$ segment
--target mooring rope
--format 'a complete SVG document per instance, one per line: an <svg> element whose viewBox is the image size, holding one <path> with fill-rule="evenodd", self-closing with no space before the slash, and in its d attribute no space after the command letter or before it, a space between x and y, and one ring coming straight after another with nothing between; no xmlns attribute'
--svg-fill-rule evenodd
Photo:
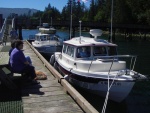
<svg viewBox="0 0 150 113"><path fill-rule="evenodd" d="M105 99L102 111L102 113L105 113L106 108L108 100L109 92L113 84L115 79L118 75L118 73L113 79L113 80L110 86L108 86L108 89Z"/></svg>
<svg viewBox="0 0 150 113"><path fill-rule="evenodd" d="M109 83L110 79L109 77L112 66L114 61L115 57L114 57L109 70L108 75L108 88L107 92L104 103L102 111L102 113L105 113L106 108L108 100L109 93L110 89L112 86L116 77L118 74L116 74L116 75L113 79L112 83L111 84ZM109 86L109 84L110 84L110 85Z"/></svg>

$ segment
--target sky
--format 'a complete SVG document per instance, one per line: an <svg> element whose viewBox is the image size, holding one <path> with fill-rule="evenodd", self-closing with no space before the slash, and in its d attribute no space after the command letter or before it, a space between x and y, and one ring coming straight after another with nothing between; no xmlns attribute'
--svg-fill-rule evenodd
<svg viewBox="0 0 150 113"><path fill-rule="evenodd" d="M53 6L56 7L60 12L64 6L67 5L68 0L0 0L0 7L3 8L31 8L39 10L44 11L45 7L47 7L49 3L50 3L53 8ZM85 2L85 3L88 7L90 3L88 2L91 0L77 0L75 1Z"/></svg>

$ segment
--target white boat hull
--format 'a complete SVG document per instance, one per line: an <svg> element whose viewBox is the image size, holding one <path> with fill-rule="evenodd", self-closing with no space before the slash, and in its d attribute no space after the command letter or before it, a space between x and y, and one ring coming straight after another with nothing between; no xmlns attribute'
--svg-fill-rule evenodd
<svg viewBox="0 0 150 113"><path fill-rule="evenodd" d="M53 52L61 52L62 50L62 46L61 45L59 46L46 46L38 47L34 47L42 54L43 54L47 56L51 56L51 55L55 53Z"/></svg>
<svg viewBox="0 0 150 113"><path fill-rule="evenodd" d="M74 85L82 88L86 90L91 93L104 97L106 97L106 94L108 90L108 79L104 79L96 78L98 79L93 78L85 77L71 73L70 72L66 70L57 63L58 71L65 76L65 79L70 82L70 83ZM135 83L133 79L133 81L121 81L115 80L111 88L110 89L109 95L109 99L114 101L119 102L123 101L128 95L132 89ZM111 79L109 84L111 84L112 80Z"/></svg>
<svg viewBox="0 0 150 113"><path fill-rule="evenodd" d="M55 34L56 33L56 29L52 28L39 28L39 31L44 34Z"/></svg>
<svg viewBox="0 0 150 113"><path fill-rule="evenodd" d="M106 81L100 81L96 84L97 83L89 83L77 80L68 76L67 80L72 84L80 87L83 88L89 92L103 97L106 97L106 94L108 90L108 82ZM128 95L132 89L134 85L134 82L114 82L114 83L111 88L109 94L109 99L114 101L119 102L123 101Z"/></svg>

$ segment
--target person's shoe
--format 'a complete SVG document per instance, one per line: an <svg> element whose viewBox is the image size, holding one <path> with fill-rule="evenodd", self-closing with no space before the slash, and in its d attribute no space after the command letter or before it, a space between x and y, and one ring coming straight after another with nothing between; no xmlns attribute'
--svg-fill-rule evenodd
<svg viewBox="0 0 150 113"><path fill-rule="evenodd" d="M32 80L31 83L34 84L40 84L40 82L35 80Z"/></svg>
<svg viewBox="0 0 150 113"><path fill-rule="evenodd" d="M34 85L39 84L41 83L35 80L29 80L24 83L25 87L27 85Z"/></svg>

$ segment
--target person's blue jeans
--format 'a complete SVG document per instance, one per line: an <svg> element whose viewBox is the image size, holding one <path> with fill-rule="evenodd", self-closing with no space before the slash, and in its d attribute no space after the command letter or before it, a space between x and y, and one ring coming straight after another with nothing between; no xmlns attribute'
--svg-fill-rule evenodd
<svg viewBox="0 0 150 113"><path fill-rule="evenodd" d="M32 64L32 62L29 56L26 56L26 60L30 63L31 66Z"/></svg>

